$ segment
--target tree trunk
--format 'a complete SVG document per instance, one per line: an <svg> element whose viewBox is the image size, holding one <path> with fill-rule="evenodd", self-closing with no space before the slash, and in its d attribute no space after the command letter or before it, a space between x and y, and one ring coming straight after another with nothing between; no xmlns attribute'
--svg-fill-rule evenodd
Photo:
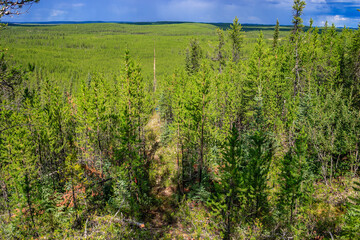
<svg viewBox="0 0 360 240"><path fill-rule="evenodd" d="M154 85L153 87L153 91L156 92L156 86L157 82L156 77L156 53L155 44L155 40L154 43L154 78L153 82L154 80L153 85Z"/></svg>
<svg viewBox="0 0 360 240"><path fill-rule="evenodd" d="M8 212L9 218L9 222L11 221L11 217L12 217L10 208L9 203L8 192L6 184L4 181L0 181L1 186L3 190L3 195L5 203L5 206Z"/></svg>

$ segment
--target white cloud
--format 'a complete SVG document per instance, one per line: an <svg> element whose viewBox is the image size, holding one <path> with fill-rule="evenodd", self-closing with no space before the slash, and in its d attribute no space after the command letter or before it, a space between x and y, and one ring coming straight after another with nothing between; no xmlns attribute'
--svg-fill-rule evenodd
<svg viewBox="0 0 360 240"><path fill-rule="evenodd" d="M66 14L66 11L60 10L52 10L50 14L50 17L58 17L63 15Z"/></svg>
<svg viewBox="0 0 360 240"><path fill-rule="evenodd" d="M333 21L335 22L342 21L346 21L350 19L348 18L346 18L339 15L335 15L333 18Z"/></svg>
<svg viewBox="0 0 360 240"><path fill-rule="evenodd" d="M354 27L354 21L355 23L359 21L359 19L350 18L340 15L328 15L326 16L321 16L315 21L315 25L320 26L324 26L327 20L329 26L331 26L333 24L337 27L343 27L345 26L350 27Z"/></svg>

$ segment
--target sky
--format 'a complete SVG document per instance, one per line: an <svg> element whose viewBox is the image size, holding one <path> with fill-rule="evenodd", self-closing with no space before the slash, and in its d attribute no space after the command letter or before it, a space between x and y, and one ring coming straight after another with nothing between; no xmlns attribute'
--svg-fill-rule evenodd
<svg viewBox="0 0 360 240"><path fill-rule="evenodd" d="M204 22L232 22L236 15L242 24L248 23L255 24L275 24L278 18L281 25L291 25L293 0L103 0L40 0L40 2L32 5L30 9L23 8L24 13L18 16L6 17L1 18L3 22L35 22L58 21L113 21L136 22L175 21ZM315 26L323 26L326 20L330 24L334 23L338 27L357 27L360 21L360 12L355 10L360 8L360 0L307 0L303 17L305 25L309 25L310 18L313 18Z"/></svg>

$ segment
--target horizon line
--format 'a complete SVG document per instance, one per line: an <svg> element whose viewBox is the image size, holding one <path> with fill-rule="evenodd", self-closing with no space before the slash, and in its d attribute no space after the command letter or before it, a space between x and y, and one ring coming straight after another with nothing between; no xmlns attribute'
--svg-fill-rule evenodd
<svg viewBox="0 0 360 240"><path fill-rule="evenodd" d="M0 23L5 24L21 25L28 24L35 24L52 25L79 24L100 23L110 23L131 24L174 24L191 23L212 24L233 24L230 22L208 22L186 21L30 21L26 22L18 21L20 22L7 21L3 21L5 22L0 21ZM274 26L277 24L272 24L250 23L239 23L243 26ZM335 27L341 29L345 27L351 29L358 29L355 27L348 27L345 26L341 27ZM281 25L281 24L278 26L285 27L291 27L294 25ZM317 26L316 27L322 28L325 26ZM310 26L305 25L305 29L306 28Z"/></svg>

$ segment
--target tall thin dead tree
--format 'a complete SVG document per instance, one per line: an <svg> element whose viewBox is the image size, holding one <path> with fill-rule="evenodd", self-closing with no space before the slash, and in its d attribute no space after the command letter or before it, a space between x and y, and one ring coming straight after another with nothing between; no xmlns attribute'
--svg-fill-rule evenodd
<svg viewBox="0 0 360 240"><path fill-rule="evenodd" d="M155 39L154 42L154 73L153 88L154 93L156 90L156 86L157 82L156 77L156 54Z"/></svg>

